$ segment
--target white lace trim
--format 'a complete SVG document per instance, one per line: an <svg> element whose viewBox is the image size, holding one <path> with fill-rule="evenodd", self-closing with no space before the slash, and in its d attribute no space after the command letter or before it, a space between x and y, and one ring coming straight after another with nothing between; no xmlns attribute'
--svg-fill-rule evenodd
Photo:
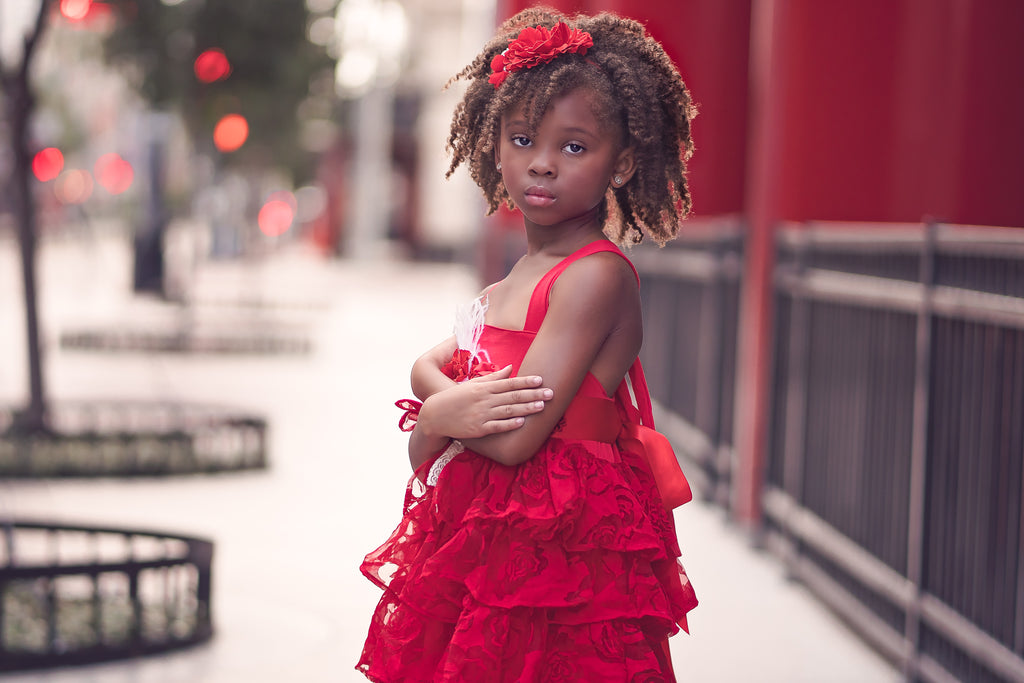
<svg viewBox="0 0 1024 683"><path fill-rule="evenodd" d="M457 440L452 440L450 444L440 456L435 460L430 469L427 476L426 483L429 486L436 486L441 472L448 463L457 455L464 452L465 448L461 442Z"/></svg>

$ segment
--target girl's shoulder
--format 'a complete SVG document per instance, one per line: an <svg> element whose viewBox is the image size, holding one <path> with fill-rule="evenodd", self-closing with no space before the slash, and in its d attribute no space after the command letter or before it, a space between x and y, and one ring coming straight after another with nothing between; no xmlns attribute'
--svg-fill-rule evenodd
<svg viewBox="0 0 1024 683"><path fill-rule="evenodd" d="M626 257L618 252L602 251L588 255L569 264L552 284L548 298L550 307L570 306L609 313L621 313L623 308L639 307L639 285L635 270Z"/></svg>
<svg viewBox="0 0 1024 683"><path fill-rule="evenodd" d="M563 281L574 284L573 289L582 288L592 288L599 292L622 289L635 292L639 286L638 278L635 268L625 255L617 251L599 251L580 258L567 265L554 284Z"/></svg>

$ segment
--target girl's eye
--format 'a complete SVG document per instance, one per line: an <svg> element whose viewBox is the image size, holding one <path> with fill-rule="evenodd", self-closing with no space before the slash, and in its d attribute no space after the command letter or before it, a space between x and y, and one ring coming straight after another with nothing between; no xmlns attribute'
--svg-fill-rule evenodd
<svg viewBox="0 0 1024 683"><path fill-rule="evenodd" d="M525 147L529 145L531 141L527 136L523 135L513 135L511 138L512 143L516 146Z"/></svg>
<svg viewBox="0 0 1024 683"><path fill-rule="evenodd" d="M565 147L566 150L573 154L578 154L584 151L585 148L581 145L577 143L568 143Z"/></svg>

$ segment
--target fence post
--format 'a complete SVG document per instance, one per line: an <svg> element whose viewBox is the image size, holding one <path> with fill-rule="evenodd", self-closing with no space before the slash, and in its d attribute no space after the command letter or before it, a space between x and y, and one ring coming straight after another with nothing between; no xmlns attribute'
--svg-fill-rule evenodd
<svg viewBox="0 0 1024 683"><path fill-rule="evenodd" d="M708 251L712 261L711 271L702 289L701 302L697 372L697 389L694 420L694 424L707 438L712 445L712 469L713 475L710 490L710 499L728 506L730 474L719 471L718 460L713 456L722 443L721 417L722 406L721 391L724 336L724 247L721 240L716 240Z"/></svg>
<svg viewBox="0 0 1024 683"><path fill-rule="evenodd" d="M908 506L907 575L913 590L913 596L906 609L905 639L908 650L904 663L907 678L912 679L917 668L919 653L925 524L927 454L928 450L928 423L930 408L930 378L935 258L937 225L928 222L924 227L921 251L919 281L922 288L921 301L917 316L915 379Z"/></svg>
<svg viewBox="0 0 1024 683"><path fill-rule="evenodd" d="M806 226L794 231L792 273L795 287L789 288L790 304L789 329L776 329L773 338L777 339L782 334L788 334L788 376L786 380L782 483L784 490L799 507L804 505L803 495L807 398L808 384L807 369L809 358L810 314L811 301L803 290L809 237ZM786 541L784 560L791 571L797 558L796 544L787 518L783 532ZM789 516L796 512L796 508L789 508Z"/></svg>

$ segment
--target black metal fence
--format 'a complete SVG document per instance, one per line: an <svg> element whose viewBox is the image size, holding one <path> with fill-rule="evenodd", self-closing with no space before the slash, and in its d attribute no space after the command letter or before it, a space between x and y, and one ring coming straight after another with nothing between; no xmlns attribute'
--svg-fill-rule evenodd
<svg viewBox="0 0 1024 683"><path fill-rule="evenodd" d="M1024 681L1024 298L1024 231L944 226L807 226L781 232L776 272L774 377L765 502L765 518L792 570L916 680Z"/></svg>
<svg viewBox="0 0 1024 683"><path fill-rule="evenodd" d="M213 544L207 540L136 530L59 525L21 521L0 521L0 672L90 663L167 651L204 642L212 637L211 596Z"/></svg>
<svg viewBox="0 0 1024 683"><path fill-rule="evenodd" d="M908 680L1024 681L1024 231L960 226L808 225L781 229L775 267L773 369L763 502L767 543L806 584L881 651L902 667ZM644 280L646 338L644 358L653 395L660 407L657 424L673 441L695 489L722 504L729 501L741 241L732 225L700 230L665 250L636 250L633 255Z"/></svg>
<svg viewBox="0 0 1024 683"><path fill-rule="evenodd" d="M645 336L642 357L651 394L656 404L656 423L675 444L680 456L688 461L685 471L696 493L725 505L729 502L733 456L732 439L740 276L742 267L742 234L739 222L727 219L719 221L689 221L679 238L662 249L646 245L629 253L642 278Z"/></svg>

